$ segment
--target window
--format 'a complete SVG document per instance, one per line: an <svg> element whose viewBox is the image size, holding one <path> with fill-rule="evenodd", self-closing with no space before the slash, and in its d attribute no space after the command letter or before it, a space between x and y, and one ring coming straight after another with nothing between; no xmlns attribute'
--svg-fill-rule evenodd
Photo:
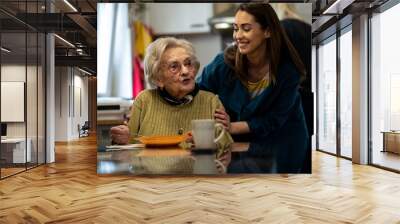
<svg viewBox="0 0 400 224"><path fill-rule="evenodd" d="M317 90L318 98L318 144L317 149L332 153L336 153L336 97L337 93L336 88L336 37L332 36L327 42L320 45L318 49L318 92Z"/></svg>
<svg viewBox="0 0 400 224"><path fill-rule="evenodd" d="M382 13L374 15L371 19L371 81L371 97L370 101L371 107L370 115L371 117L372 159L372 163L378 165L398 170L400 170L400 155L385 150L384 146L384 132L400 131L400 101L397 99L400 94L400 66L399 59L400 45L397 43L400 38L400 30L393 27L398 27L398 21L400 21L400 3Z"/></svg>
<svg viewBox="0 0 400 224"><path fill-rule="evenodd" d="M340 154L345 157L352 158L352 33L350 25L349 30L345 30L343 34L340 37Z"/></svg>
<svg viewBox="0 0 400 224"><path fill-rule="evenodd" d="M98 56L97 54L98 66L98 95L107 97L111 96L132 99L132 70L131 31L129 23L129 9L127 3L110 4L106 3L98 3L98 32L97 36L98 40Z"/></svg>
<svg viewBox="0 0 400 224"><path fill-rule="evenodd" d="M2 138L0 146L0 179L4 178L37 166L44 163L46 154L45 149L45 66L46 53L45 48L46 41L45 34L37 30L26 26L21 23L12 23L16 19L0 11L0 17L10 22L1 24L0 35L1 54L0 61L0 79L1 83L0 88L2 94L2 98L11 94L15 96L15 110L11 110L3 100L0 106L0 110L3 115L1 122L2 126L6 125L6 132L2 133ZM20 12L21 17L25 13L40 13L42 9L39 7L45 3L44 1L37 1L33 2L19 2ZM15 24L21 24L17 27Z"/></svg>

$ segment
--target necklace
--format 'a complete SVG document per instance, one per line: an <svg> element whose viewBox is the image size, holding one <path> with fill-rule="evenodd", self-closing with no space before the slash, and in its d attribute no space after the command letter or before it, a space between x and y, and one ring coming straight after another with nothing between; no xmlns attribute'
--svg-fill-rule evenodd
<svg viewBox="0 0 400 224"><path fill-rule="evenodd" d="M269 76L269 68L268 64L266 64L262 66L264 67L259 68L255 67L251 67L248 69L249 73L248 81L252 82L254 83L259 81L265 78L268 78Z"/></svg>

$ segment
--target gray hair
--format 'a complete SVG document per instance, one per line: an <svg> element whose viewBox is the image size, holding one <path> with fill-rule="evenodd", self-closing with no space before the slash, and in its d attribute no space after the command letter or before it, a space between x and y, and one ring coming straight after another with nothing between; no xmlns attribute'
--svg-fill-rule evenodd
<svg viewBox="0 0 400 224"><path fill-rule="evenodd" d="M144 60L144 72L147 77L150 84L155 87L157 83L157 79L160 77L161 71L160 64L161 66L161 58L167 49L172 48L180 47L186 50L192 59L195 66L195 75L199 71L200 64L195 54L195 49L191 43L184 39L179 39L172 37L166 37L164 38L158 38L147 47Z"/></svg>

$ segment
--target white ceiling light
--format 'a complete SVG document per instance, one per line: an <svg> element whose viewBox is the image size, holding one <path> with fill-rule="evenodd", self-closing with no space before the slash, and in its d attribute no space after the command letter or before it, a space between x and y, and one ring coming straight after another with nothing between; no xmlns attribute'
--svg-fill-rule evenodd
<svg viewBox="0 0 400 224"><path fill-rule="evenodd" d="M74 12L78 12L78 10L69 2L67 1L69 0L64 0L64 1Z"/></svg>
<svg viewBox="0 0 400 224"><path fill-rule="evenodd" d="M324 10L323 14L342 14L344 9L346 8L354 2L356 0L337 0L332 4L325 10Z"/></svg>
<svg viewBox="0 0 400 224"><path fill-rule="evenodd" d="M231 26L230 24L225 22L220 22L222 23L218 23L214 24L215 29L227 29L231 27Z"/></svg>
<svg viewBox="0 0 400 224"><path fill-rule="evenodd" d="M333 13L332 12L332 11L336 11L338 5L340 1L341 0L336 0L336 1L325 10L324 10L323 14Z"/></svg>
<svg viewBox="0 0 400 224"><path fill-rule="evenodd" d="M73 48L75 48L75 45L74 45L65 39L60 36L56 34L53 35L62 41L66 44Z"/></svg>
<svg viewBox="0 0 400 224"><path fill-rule="evenodd" d="M1 51L3 51L7 53L10 53L12 51L6 48L2 47L1 46Z"/></svg>

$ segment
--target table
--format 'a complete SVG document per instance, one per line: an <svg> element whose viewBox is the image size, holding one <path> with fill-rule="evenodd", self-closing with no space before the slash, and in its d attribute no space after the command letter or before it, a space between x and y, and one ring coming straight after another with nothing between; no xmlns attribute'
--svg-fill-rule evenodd
<svg viewBox="0 0 400 224"><path fill-rule="evenodd" d="M380 133L383 133L383 152L390 152L400 154L400 131L384 131Z"/></svg>
<svg viewBox="0 0 400 224"><path fill-rule="evenodd" d="M98 152L97 156L98 160L97 165L97 174L132 174L136 175L147 174L155 174L159 175L168 174L180 175L191 174L219 174L219 172L214 161L215 159L215 153L212 151L207 151L200 153L195 153L189 150L176 147L174 148L138 148L118 151Z"/></svg>
<svg viewBox="0 0 400 224"><path fill-rule="evenodd" d="M118 126L118 125L122 125L125 123L121 120L98 120L97 123L97 131L96 129L97 137L97 144L100 145L107 145L111 144L110 131L111 127Z"/></svg>
<svg viewBox="0 0 400 224"><path fill-rule="evenodd" d="M191 174L223 174L222 169L218 169L215 161L215 152L211 150L193 151L179 147L161 148L143 148L140 147L131 149L123 150L106 151L98 152L97 171L98 174L131 174L135 175L146 174L155 174L159 175L168 174L180 175ZM232 152L244 152L248 149L249 145L248 143L234 143L232 146Z"/></svg>

